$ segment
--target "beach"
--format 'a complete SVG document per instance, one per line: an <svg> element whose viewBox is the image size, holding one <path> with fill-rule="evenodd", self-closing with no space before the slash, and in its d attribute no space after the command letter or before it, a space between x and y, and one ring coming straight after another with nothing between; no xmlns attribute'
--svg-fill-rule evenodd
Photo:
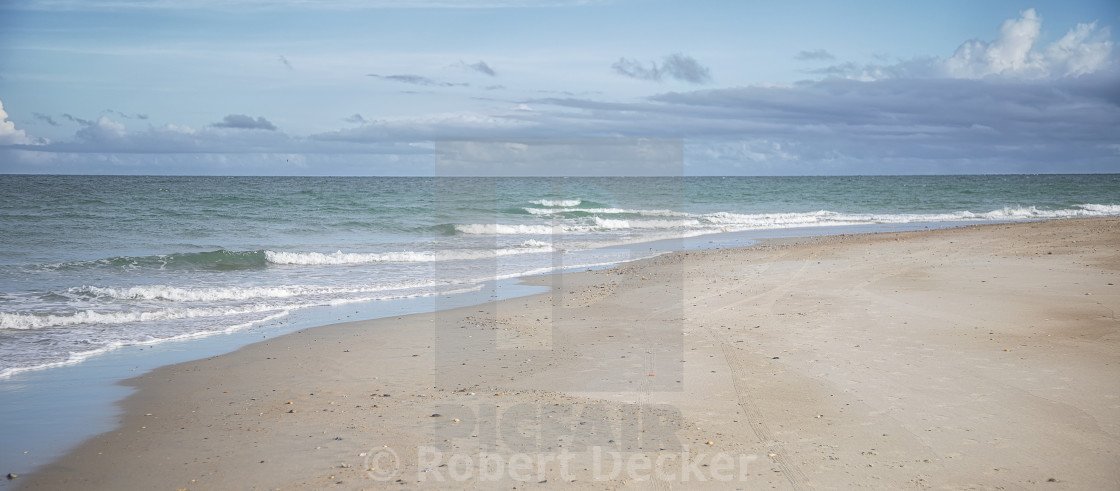
<svg viewBox="0 0 1120 491"><path fill-rule="evenodd" d="M529 277L524 281L549 288L545 293L450 310L312 328L261 342L221 356L163 367L125 382L137 390L122 403L119 429L97 436L54 463L17 478L18 489L266 489L490 488L684 489L975 488L1108 489L1120 483L1120 291L1120 218L1086 218L906 232L767 240L757 246L674 252L605 269Z"/></svg>

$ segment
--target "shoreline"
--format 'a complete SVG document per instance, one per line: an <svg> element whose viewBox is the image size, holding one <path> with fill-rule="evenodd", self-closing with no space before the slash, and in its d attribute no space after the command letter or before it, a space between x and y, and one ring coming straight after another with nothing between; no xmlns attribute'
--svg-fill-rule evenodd
<svg viewBox="0 0 1120 491"><path fill-rule="evenodd" d="M298 309L275 321L232 332L151 344L124 346L72 364L24 371L0 379L0 395L16 403L0 408L0 419L15 423L6 429L7 445L0 443L0 466L25 475L62 457L81 442L117 426L119 404L131 391L123 382L139 374L168 365L229 353L245 345L307 328L318 327L345 321L368 320L449 308L446 301L437 309L435 297L430 296ZM920 223L800 227L727 232L626 245L638 257L611 264L590 265L585 268L600 269L677 251L750 246L763 239L819 236L962 227L973 222L932 222ZM481 284L475 290L454 295L452 305L474 305L494 300L491 291L501 298L529 295L524 291L535 287L517 285L519 278L510 277ZM583 267L562 266L546 275L583 270ZM12 482L0 479L0 489L8 489ZM71 403L76 400L83 401L80 406ZM536 276L530 273L521 278Z"/></svg>
<svg viewBox="0 0 1120 491"><path fill-rule="evenodd" d="M477 467L468 482L584 486L641 485L642 472L596 480L594 447L623 456L675 455L658 468L682 478L688 451L727 456L744 485L796 488L850 484L878 477L883 485L1002 485L1052 479L1079 487L1117 483L1118 422L1116 397L1118 377L1116 319L1100 313L1120 305L1115 287L1100 281L1078 298L1069 291L1091 272L1116 281L1117 218L1098 218L971 226L938 230L768 240L756 247L680 251L603 270L532 277L525 282L552 288L547 293L410 316L321 326L263 341L220 356L162 367L127 382L139 390L124 400L121 427L87 441L65 457L15 482L21 490L80 485L84 487L375 487L395 484L372 479L369 462L385 448L395 449L400 478L411 486L449 487L451 468L425 465L451 455L555 456L572 448L570 473L556 459L536 469L544 479L517 479L511 459L493 482ZM1043 435L1065 454L1087 448L1105 455L1051 456L1049 465L1031 460L1042 436L1008 436L1013 427L1043 423L1063 427ZM1030 463L996 461L968 451L944 452L965 438L976 448L994 446ZM1042 414L1029 421L997 422L1007 402ZM1044 306L1061 315L1056 329L1020 311ZM1035 339L1022 329L1058 334L1063 343ZM1039 301L1027 286L1056 282L1051 290ZM1022 350L1043 368L1004 359ZM1051 387L1019 388L1029 378L1051 382ZM976 310L965 316L936 306L945 304ZM1059 465L1079 470L1083 478L1058 474ZM1078 345L1083 336L1094 336L1104 347ZM1010 290L1030 295L1032 301L1005 297ZM1067 382L1062 370L1082 374L1081 380ZM989 249L993 243L1013 247L1015 253ZM637 414L641 424L626 423L626 411ZM958 327L944 333L935 328L946 321ZM1075 366L1048 349L1076 357ZM967 380L978 393L954 387ZM1000 323L983 334L978 323ZM545 424L549 419L586 424ZM1069 258L1100 262L1088 267ZM1054 402L1073 393L1075 402ZM884 428L879 437L868 426Z"/></svg>

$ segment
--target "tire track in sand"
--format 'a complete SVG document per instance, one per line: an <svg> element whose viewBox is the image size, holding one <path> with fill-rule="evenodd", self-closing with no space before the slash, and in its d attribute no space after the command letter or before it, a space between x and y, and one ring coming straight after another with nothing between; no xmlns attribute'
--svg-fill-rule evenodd
<svg viewBox="0 0 1120 491"><path fill-rule="evenodd" d="M732 385L738 399L738 404L744 412L749 426L758 439L768 450L768 457L795 490L804 490L810 488L808 480L804 473L789 457L789 453L782 442L776 440L747 383L751 373L741 356L732 351L732 342L708 324L705 329L713 342L719 345L725 364L732 373ZM803 275L809 264L811 257L802 260L800 266L782 283L764 292L749 296L724 307L724 308L749 302L754 303L768 297L774 297L769 300L771 312L778 296L787 290ZM785 251L777 257L770 260L765 269L769 269L791 252Z"/></svg>

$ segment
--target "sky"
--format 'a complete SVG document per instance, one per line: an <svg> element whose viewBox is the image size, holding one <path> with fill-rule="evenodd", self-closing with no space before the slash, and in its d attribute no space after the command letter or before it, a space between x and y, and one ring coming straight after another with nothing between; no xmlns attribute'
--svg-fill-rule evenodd
<svg viewBox="0 0 1120 491"><path fill-rule="evenodd" d="M649 139L676 144L684 175L836 175L1120 172L1120 51L1116 46L1120 1L728 1L686 2L623 0L0 0L0 173L203 175L434 175L438 150L473 141L584 145L600 139Z"/></svg>

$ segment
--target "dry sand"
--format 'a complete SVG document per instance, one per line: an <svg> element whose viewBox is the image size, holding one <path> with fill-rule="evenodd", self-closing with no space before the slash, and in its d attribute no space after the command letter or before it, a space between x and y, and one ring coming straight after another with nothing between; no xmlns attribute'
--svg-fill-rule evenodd
<svg viewBox="0 0 1120 491"><path fill-rule="evenodd" d="M164 367L127 382L140 390L124 401L120 429L93 438L59 461L19 480L24 489L147 489L502 488L819 489L861 487L880 489L1118 489L1120 479L1120 218L976 226L958 229L771 241L757 247L674 253L606 270L529 278L552 289L548 293L449 311L308 329L209 359Z"/></svg>

